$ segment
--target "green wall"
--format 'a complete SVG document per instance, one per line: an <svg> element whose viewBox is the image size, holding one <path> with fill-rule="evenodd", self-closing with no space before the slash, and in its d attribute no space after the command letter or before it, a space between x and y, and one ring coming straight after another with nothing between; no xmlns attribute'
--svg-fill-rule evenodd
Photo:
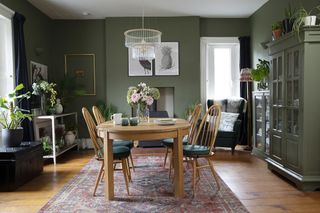
<svg viewBox="0 0 320 213"><path fill-rule="evenodd" d="M128 50L124 45L124 32L135 27L139 27L140 23L140 19L128 18L106 18L106 63L107 73L106 77L107 91L107 101L117 106L120 111L125 112L130 115L131 109L126 101L126 95L128 87L136 85L140 82L144 82L153 87L174 87L175 98L174 103L175 114L180 117L188 105L200 99L200 33L199 29L200 19L197 17L175 17L171 18L150 18L146 19L147 27L158 29L162 32L162 41L175 41L179 42L179 54L180 60L179 67L180 75L167 77L163 76L141 77L128 77Z"/></svg>
<svg viewBox="0 0 320 213"><path fill-rule="evenodd" d="M53 77L52 76L52 64L51 57L52 59L51 50L51 42L53 37L52 34L52 22L50 18L33 6L28 2L24 0L0 0L0 2L6 6L14 11L19 13L25 16L26 20L24 26L25 37L26 53L28 65L28 68L30 68L30 60L44 64L48 66L49 78ZM43 51L38 55L36 54L35 49L40 47Z"/></svg>
<svg viewBox="0 0 320 213"><path fill-rule="evenodd" d="M200 33L201 37L211 36L214 37L231 37L246 36L250 35L250 19L248 18L201 18L200 21Z"/></svg>
<svg viewBox="0 0 320 213"><path fill-rule="evenodd" d="M251 36L252 60L253 68L257 63L259 58L267 59L268 55L268 50L263 48L260 44L262 42L271 41L272 34L271 29L272 24L277 21L284 19L284 11L288 6L289 2L297 8L301 5L299 1L289 0L270 0L251 16L250 19ZM315 0L304 0L300 1L306 9L310 9L315 6L319 4L319 1Z"/></svg>
<svg viewBox="0 0 320 213"><path fill-rule="evenodd" d="M91 110L91 107L99 100L105 100L106 94L106 88L105 49L105 20L53 20L53 30L55 34L52 41L52 53L54 56L52 59L53 64L53 69L51 73L54 73L53 78L58 84L64 78L65 68L64 54L95 54L95 58L96 62L95 66L96 70L96 96L84 96L76 97L74 101L65 109L68 111L78 111L79 128L80 136L85 136L87 132L85 124L82 118L81 109L84 106Z"/></svg>

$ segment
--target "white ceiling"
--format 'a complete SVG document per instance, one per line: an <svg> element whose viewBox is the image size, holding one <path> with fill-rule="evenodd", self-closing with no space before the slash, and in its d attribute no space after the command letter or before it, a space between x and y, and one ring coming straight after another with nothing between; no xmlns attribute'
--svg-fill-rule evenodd
<svg viewBox="0 0 320 213"><path fill-rule="evenodd" d="M32 4L53 19L102 19L106 17L123 17L142 16L142 9L144 4L145 10L145 16L195 16L221 18L245 18L251 15L264 4L269 0L27 0ZM82 13L90 13L86 17Z"/></svg>

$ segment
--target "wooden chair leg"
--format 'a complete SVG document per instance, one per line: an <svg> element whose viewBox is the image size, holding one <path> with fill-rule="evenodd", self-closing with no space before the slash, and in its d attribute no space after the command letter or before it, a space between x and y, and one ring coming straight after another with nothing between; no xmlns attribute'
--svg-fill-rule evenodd
<svg viewBox="0 0 320 213"><path fill-rule="evenodd" d="M93 196L95 196L96 191L100 181L101 177L104 167L104 162L102 161L100 169L98 175L96 179L95 185L93 193Z"/></svg>
<svg viewBox="0 0 320 213"><path fill-rule="evenodd" d="M133 171L135 172L135 168L132 156L131 151L129 156L130 158ZM129 168L130 170L130 167Z"/></svg>
<svg viewBox="0 0 320 213"><path fill-rule="evenodd" d="M103 182L104 181L104 177L105 173L104 169L103 169L100 182Z"/></svg>
<svg viewBox="0 0 320 213"><path fill-rule="evenodd" d="M200 179L200 169L196 169L196 173L197 181L198 183ZM197 158L195 158L196 163L196 167L199 168L200 166L197 160Z"/></svg>
<svg viewBox="0 0 320 213"><path fill-rule="evenodd" d="M163 167L165 168L168 155L169 149L168 151L168 147L166 147L166 151L164 160L164 164Z"/></svg>
<svg viewBox="0 0 320 213"><path fill-rule="evenodd" d="M217 183L218 191L220 190L220 185L218 176L215 171L212 163L210 159L207 158L208 163L211 170L213 176L214 176L216 183Z"/></svg>
<svg viewBox="0 0 320 213"><path fill-rule="evenodd" d="M130 159L126 158L126 162L128 170L128 177L130 182L132 182L131 173L130 167L129 164L129 160Z"/></svg>
<svg viewBox="0 0 320 213"><path fill-rule="evenodd" d="M129 195L128 179L128 174L127 174L128 172L127 163L125 158L123 158L121 159L122 163L122 169L124 176L126 186L127 194Z"/></svg>
<svg viewBox="0 0 320 213"><path fill-rule="evenodd" d="M196 178L196 169L197 171L196 162L196 158L194 158L192 162L193 172L193 180L192 178L193 185L192 190L193 188L193 198L195 196L195 192Z"/></svg>

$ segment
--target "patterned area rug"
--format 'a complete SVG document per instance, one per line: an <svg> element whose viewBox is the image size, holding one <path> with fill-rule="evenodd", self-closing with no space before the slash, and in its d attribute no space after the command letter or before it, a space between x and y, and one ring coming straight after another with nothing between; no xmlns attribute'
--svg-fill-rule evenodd
<svg viewBox="0 0 320 213"><path fill-rule="evenodd" d="M185 169L185 198L180 200L174 198L172 182L168 180L168 169L163 169L163 157L155 156L138 156L134 158L136 167L136 171L131 173L133 182L129 185L130 196L127 195L122 170L115 171L115 201L106 201L104 197L103 182L98 186L96 197L92 196L95 180L100 164L100 163L93 159L81 170L81 172L65 185L62 190L49 201L39 212L119 212L123 213L128 212L225 212L235 212L237 213L248 212L246 209L222 180L220 180L221 189L218 193L216 190L216 184L209 168L201 169L200 172L201 179L197 185L196 196L192 198L192 171L190 167Z"/></svg>

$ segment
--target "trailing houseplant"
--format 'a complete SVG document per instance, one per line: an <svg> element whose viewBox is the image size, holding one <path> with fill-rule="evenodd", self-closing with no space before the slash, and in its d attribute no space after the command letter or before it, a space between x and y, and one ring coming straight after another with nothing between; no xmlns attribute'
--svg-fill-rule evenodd
<svg viewBox="0 0 320 213"><path fill-rule="evenodd" d="M257 68L252 70L251 74L254 81L258 81L258 89L261 90L267 89L268 85L267 82L267 78L269 74L270 71L269 66L269 61L260 59L258 59L259 63L257 64Z"/></svg>
<svg viewBox="0 0 320 213"><path fill-rule="evenodd" d="M282 22L283 27L283 31L285 34L291 32L292 30L293 25L295 18L294 20L294 15L296 11L296 8L294 7L289 3L287 8L285 10L285 18Z"/></svg>
<svg viewBox="0 0 320 213"><path fill-rule="evenodd" d="M273 23L272 26L272 30L273 38L276 40L280 38L282 34L282 26L281 22L278 21L278 22Z"/></svg>
<svg viewBox="0 0 320 213"><path fill-rule="evenodd" d="M31 120L31 115L28 110L22 109L18 106L20 102L24 99L30 99L30 92L22 94L17 94L24 88L24 84L18 84L12 92L8 94L8 97L0 97L0 123L3 129L2 132L2 139L4 147L19 146L22 140L23 136L23 129L21 126L21 122L25 119Z"/></svg>
<svg viewBox="0 0 320 213"><path fill-rule="evenodd" d="M293 32L294 30L297 34L300 41L300 34L299 36L300 30L300 28L303 26L314 26L316 23L317 16L319 16L320 12L320 5L317 5L310 10L306 10L302 5L301 7L297 9L292 18L293 20L294 18L293 27Z"/></svg>

